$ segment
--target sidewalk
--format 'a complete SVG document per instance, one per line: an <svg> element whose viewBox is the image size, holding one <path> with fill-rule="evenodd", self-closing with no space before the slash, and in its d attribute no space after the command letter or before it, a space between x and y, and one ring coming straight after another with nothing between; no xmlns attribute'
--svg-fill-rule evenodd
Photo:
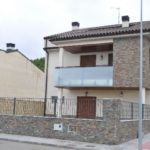
<svg viewBox="0 0 150 150"><path fill-rule="evenodd" d="M55 139L43 138L27 136L16 135L8 134L4 134L0 133L0 140L5 140L16 141L20 142L31 143L43 145L47 145L59 147L68 148L72 148L78 150L137 150L137 139L129 142L118 145L107 145L91 143L81 142L75 141L63 140ZM146 134L143 140L143 150L150 150L150 134Z"/></svg>

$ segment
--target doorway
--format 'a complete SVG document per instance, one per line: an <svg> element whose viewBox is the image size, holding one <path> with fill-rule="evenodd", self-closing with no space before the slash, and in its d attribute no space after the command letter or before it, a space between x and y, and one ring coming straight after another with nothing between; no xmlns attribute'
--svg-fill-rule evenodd
<svg viewBox="0 0 150 150"><path fill-rule="evenodd" d="M78 96L77 99L77 118L87 118L94 119L96 116L96 97L86 96L82 97L84 96Z"/></svg>
<svg viewBox="0 0 150 150"><path fill-rule="evenodd" d="M80 57L80 66L83 67L92 67L96 66L96 55L83 55L81 56Z"/></svg>

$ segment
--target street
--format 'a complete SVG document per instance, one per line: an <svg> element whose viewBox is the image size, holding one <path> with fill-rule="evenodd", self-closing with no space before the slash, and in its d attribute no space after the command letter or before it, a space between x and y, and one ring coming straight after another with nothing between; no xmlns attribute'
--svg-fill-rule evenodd
<svg viewBox="0 0 150 150"><path fill-rule="evenodd" d="M32 144L17 142L8 141L4 140L0 140L0 149L3 150L67 150L65 149L69 150L73 150L74 149L62 148L50 146L40 145L36 144Z"/></svg>
<svg viewBox="0 0 150 150"><path fill-rule="evenodd" d="M6 134L0 133L0 150L84 150L82 149L91 150L137 150L138 148L138 139L135 139L128 142L117 145L108 145L92 143L81 142L77 141L73 141L57 139L44 138L38 137L24 136L20 135L16 135ZM150 134L148 134L144 136L143 141L143 150L150 150ZM15 141L17 142L14 142Z"/></svg>

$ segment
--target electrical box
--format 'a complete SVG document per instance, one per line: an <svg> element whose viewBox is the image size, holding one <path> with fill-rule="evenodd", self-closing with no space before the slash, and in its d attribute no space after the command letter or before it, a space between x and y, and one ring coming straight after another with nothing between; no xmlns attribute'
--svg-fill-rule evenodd
<svg viewBox="0 0 150 150"><path fill-rule="evenodd" d="M57 131L63 131L63 124L61 123L59 124L54 124L54 130Z"/></svg>

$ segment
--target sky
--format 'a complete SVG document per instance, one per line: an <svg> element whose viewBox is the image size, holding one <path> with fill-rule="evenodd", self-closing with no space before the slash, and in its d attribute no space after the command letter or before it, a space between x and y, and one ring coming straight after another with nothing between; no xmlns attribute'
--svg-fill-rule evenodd
<svg viewBox="0 0 150 150"><path fill-rule="evenodd" d="M120 8L120 24L121 22L121 16L125 15L129 15L130 19L130 22L136 22L140 20L140 0L0 0L0 49L6 49L6 43L16 43L16 48L20 51L30 59L40 58L46 56L43 50L44 44L43 37L62 32L69 31L71 30L71 22L76 21L80 22L80 28L99 26L105 25L116 24L118 23L118 9L115 8ZM143 20L150 20L150 0L143 0Z"/></svg>

